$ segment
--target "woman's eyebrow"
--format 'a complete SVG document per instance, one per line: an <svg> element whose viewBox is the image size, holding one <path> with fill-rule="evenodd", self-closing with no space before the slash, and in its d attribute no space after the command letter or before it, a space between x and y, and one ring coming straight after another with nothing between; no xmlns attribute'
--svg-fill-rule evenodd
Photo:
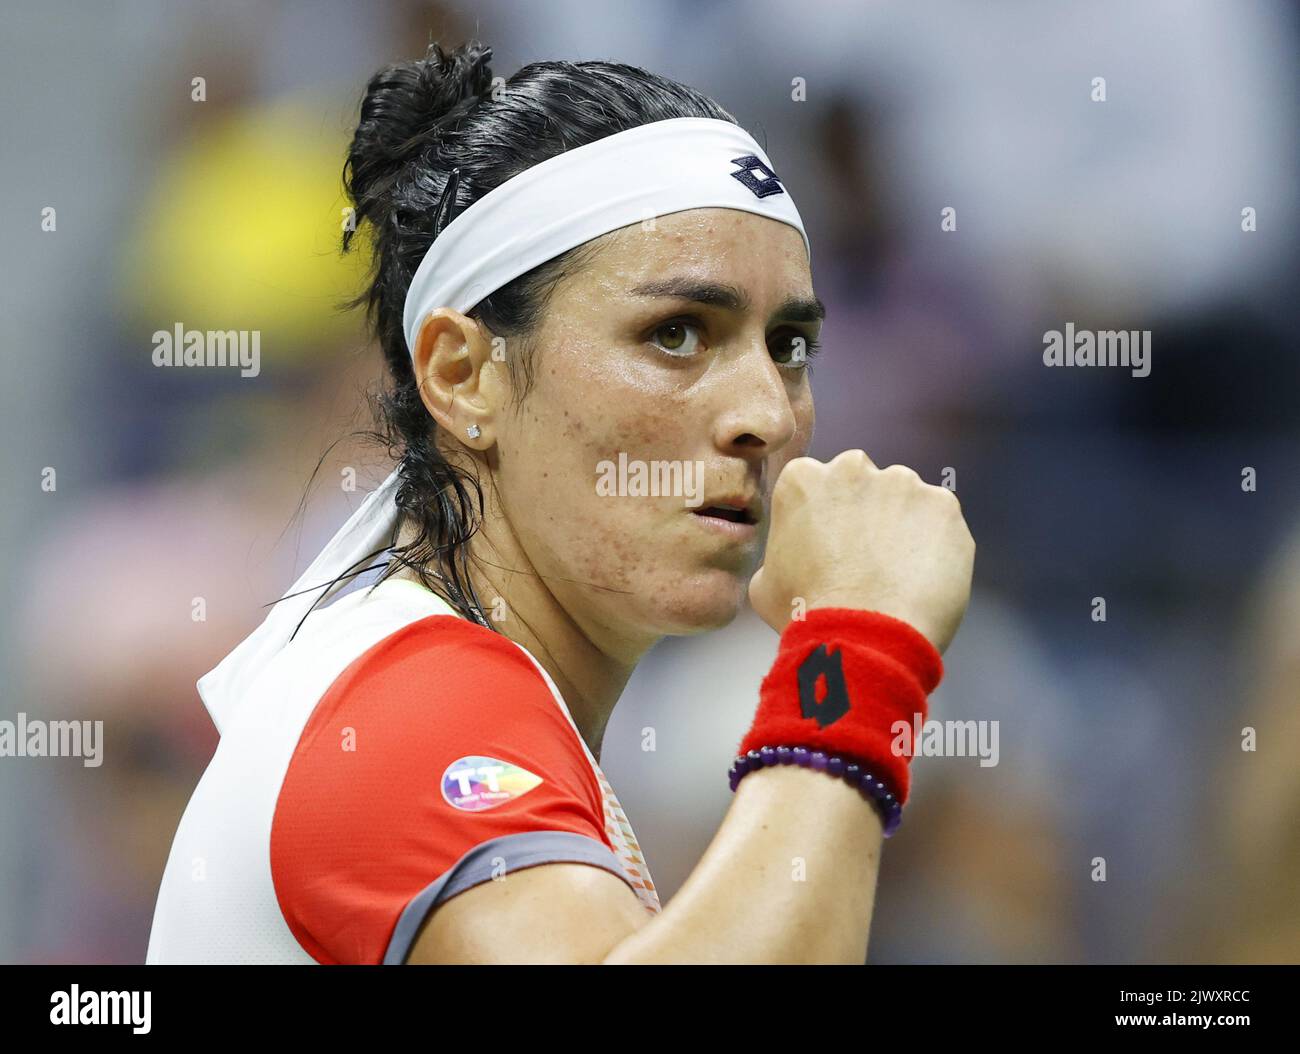
<svg viewBox="0 0 1300 1054"><path fill-rule="evenodd" d="M745 291L734 286L682 277L674 277L640 284L630 291L633 296L683 299L732 311L746 311L751 305L751 300ZM815 296L811 298L791 297L784 301L773 314L773 318L802 322L813 322L825 319L826 310L821 300Z"/></svg>

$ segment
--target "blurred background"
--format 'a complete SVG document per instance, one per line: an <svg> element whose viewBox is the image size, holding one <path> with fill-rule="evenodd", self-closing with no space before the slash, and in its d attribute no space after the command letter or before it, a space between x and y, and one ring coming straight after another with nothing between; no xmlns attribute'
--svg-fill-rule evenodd
<svg viewBox="0 0 1300 1054"><path fill-rule="evenodd" d="M0 716L105 720L103 767L74 760L0 757L0 962L142 963L159 881L177 821L217 741L193 684L248 632L387 469L382 451L347 435L370 424L361 394L381 374L358 317L335 309L359 287L364 260L339 257L342 158L367 77L385 64L475 36L494 48L493 73L507 78L528 61L606 59L641 65L710 93L764 144L810 227L815 288L830 310L813 379L818 421L813 457L861 446L879 464L908 463L930 482L952 479L979 547L974 596L930 716L1000 722L1000 760L917 758L909 816L884 853L869 962L1300 962L1300 348L1296 339L1300 18L1286 2L931 3L745 0L478 2L12 2L0 38L0 145L5 204L0 462L4 471ZM729 804L726 774L777 638L749 611L716 635L664 641L643 663L610 722L601 756L667 902L704 851ZM261 330L261 374L153 367L151 334L175 326ZM1043 367L1043 334L1065 327L1151 331L1151 372ZM343 487L347 467L363 471L357 491Z"/></svg>

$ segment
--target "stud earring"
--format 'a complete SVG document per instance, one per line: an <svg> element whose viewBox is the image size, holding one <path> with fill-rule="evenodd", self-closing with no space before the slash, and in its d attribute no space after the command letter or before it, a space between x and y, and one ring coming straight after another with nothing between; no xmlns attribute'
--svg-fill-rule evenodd
<svg viewBox="0 0 1300 1054"><path fill-rule="evenodd" d="M481 434L481 430L477 424L472 424L466 428L467 435L471 438L478 438Z"/></svg>

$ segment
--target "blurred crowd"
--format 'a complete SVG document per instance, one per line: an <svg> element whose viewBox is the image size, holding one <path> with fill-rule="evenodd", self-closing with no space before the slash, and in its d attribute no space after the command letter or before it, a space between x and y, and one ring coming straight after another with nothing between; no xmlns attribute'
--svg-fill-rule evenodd
<svg viewBox="0 0 1300 1054"><path fill-rule="evenodd" d="M1297 296L1297 12L1284 3L923 4L701 0L660 3L297 3L272 5L137 4L105 9L27 2L5 16L6 186L25 218L8 246L3 454L11 496L0 539L8 544L1 667L11 687L0 714L105 719L105 764L0 758L0 961L141 963L161 872L181 812L217 741L193 684L251 629L386 469L383 450L354 433L371 426L363 393L381 377L379 353L341 303L361 288L365 260L339 257L342 158L366 78L382 65L473 36L493 46L499 76L537 59L610 59L641 65L709 92L765 144L810 228L815 289L830 311L813 373L819 459L860 446L879 464L908 463L930 482L953 479L978 546L974 598L931 703L932 717L1000 722L1000 760L918 758L911 807L884 855L869 962L1300 962L1300 353L1289 311ZM722 632L663 641L642 663L608 726L602 757L666 901L703 854L729 803L725 774L777 645L775 635L748 610ZM175 324L262 332L261 375L160 369L151 364L151 333ZM1152 373L1043 367L1043 333L1067 324L1151 332ZM57 232L39 229L43 207L57 208ZM38 486L43 466L57 468L55 491Z"/></svg>

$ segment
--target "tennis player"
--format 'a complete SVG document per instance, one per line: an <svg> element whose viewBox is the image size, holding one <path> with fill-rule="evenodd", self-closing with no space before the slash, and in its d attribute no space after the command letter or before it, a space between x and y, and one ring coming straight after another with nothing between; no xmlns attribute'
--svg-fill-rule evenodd
<svg viewBox="0 0 1300 1054"><path fill-rule="evenodd" d="M222 739L177 829L156 906L148 963L864 962L882 842L899 825L909 792L909 759L893 748L892 722L923 715L969 597L974 547L955 496L901 466L878 467L859 449L823 463L805 456L815 424L809 365L824 311L812 288L810 243L781 170L723 108L696 91L633 67L602 62L530 64L493 89L489 48L475 43L382 70L368 85L344 177L373 254L373 282L364 294L391 377L381 403L383 429L401 458L255 632L197 684ZM637 662L659 638L721 628L747 599L781 637L744 740L718 746L735 798L708 852L666 909L598 755L607 720ZM379 565L378 583L334 595L360 572Z"/></svg>

